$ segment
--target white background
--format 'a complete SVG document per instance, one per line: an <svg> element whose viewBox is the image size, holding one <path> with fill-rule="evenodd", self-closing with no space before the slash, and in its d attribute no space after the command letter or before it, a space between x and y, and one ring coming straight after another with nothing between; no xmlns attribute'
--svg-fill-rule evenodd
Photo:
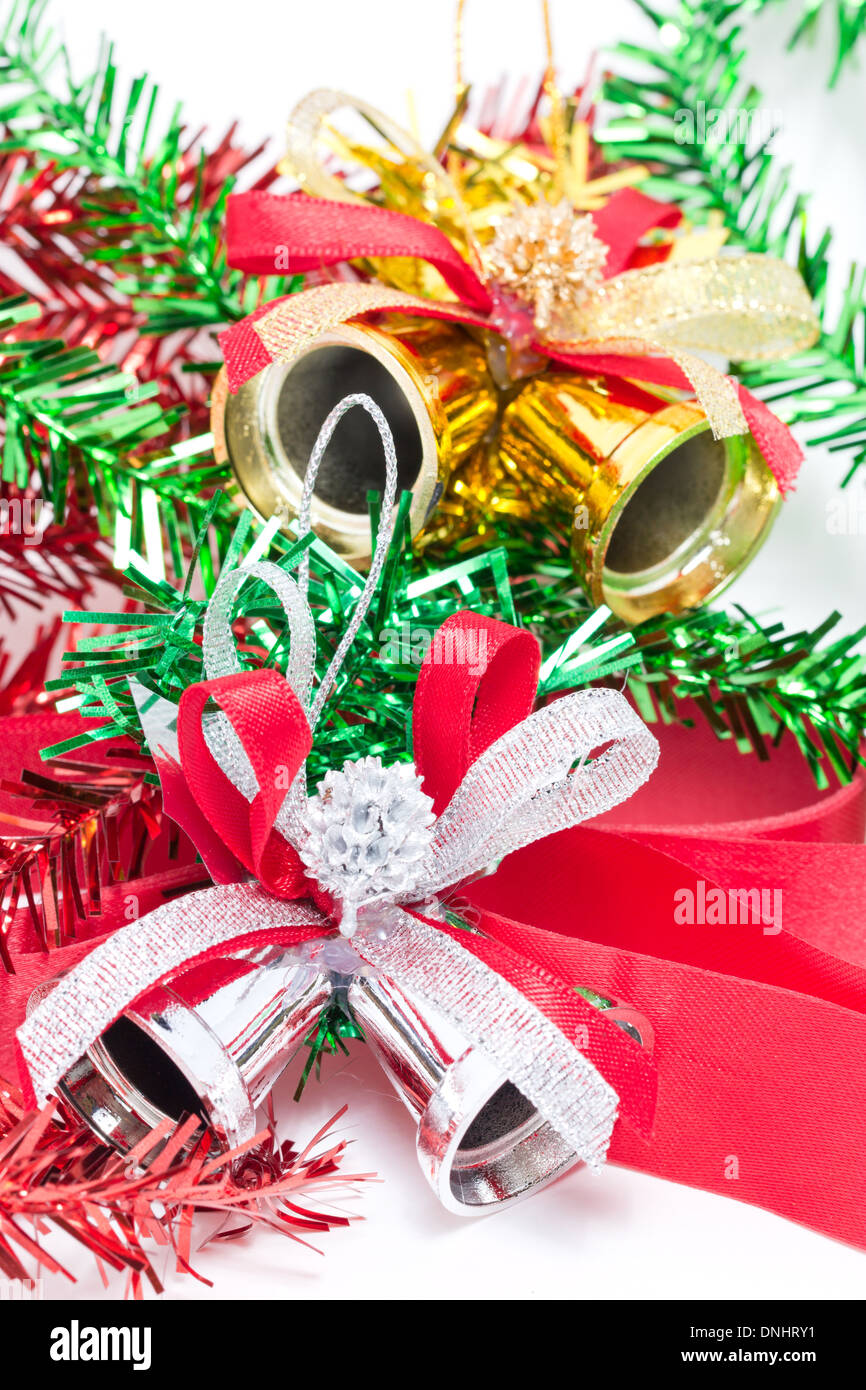
<svg viewBox="0 0 866 1390"><path fill-rule="evenodd" d="M319 1239L323 1256L266 1233L202 1253L197 1264L215 1283L215 1295L243 1299L413 1297L503 1298L704 1297L862 1297L866 1291L866 1256L744 1205L610 1167L598 1180L580 1171L505 1215L464 1223L440 1212L417 1167L411 1121L362 1047L349 1060L325 1062L325 1084L310 1084L301 1107L293 1106L288 1083L280 1092L287 1133L302 1142L345 1101L350 1105L340 1132L353 1139L348 1162L351 1171L377 1170L382 1182L365 1186L345 1207L366 1219ZM453 78L451 0L281 0L150 1L145 5L107 0L67 0L52 7L82 72L89 70L101 31L114 39L122 77L147 71L163 86L163 114L180 97L191 125L207 124L214 137L237 115L250 143L272 134L278 153L287 112L313 86L343 87L405 122L407 92L411 88L424 135L434 137L450 109ZM828 222L837 230L837 291L851 258L865 255L866 193L862 131L866 78L849 70L833 95L824 93L833 48L828 15L818 48L785 53L785 40L801 6L792 3L750 21L753 59L746 71L765 91L766 105L785 119L775 147L793 164L793 186L812 191L813 236ZM790 625L816 622L838 607L851 627L863 621L866 536L830 536L825 520L843 465L816 450L768 545L729 596L762 613L783 612ZM540 69L543 52L535 0L474 0L467 22L467 77L479 84ZM646 38L651 27L631 0L595 5L553 1L558 60L566 78L580 79L591 51L621 38ZM96 1296L102 1288L79 1254L62 1250L85 1274L72 1296ZM169 1276L171 1298L209 1297L195 1280ZM47 1297L70 1297L66 1281L50 1280Z"/></svg>

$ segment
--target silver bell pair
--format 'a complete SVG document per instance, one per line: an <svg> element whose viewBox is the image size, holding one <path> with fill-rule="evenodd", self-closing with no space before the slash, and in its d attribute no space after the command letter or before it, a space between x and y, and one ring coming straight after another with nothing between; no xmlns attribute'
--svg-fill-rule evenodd
<svg viewBox="0 0 866 1390"><path fill-rule="evenodd" d="M323 1008L338 996L357 1021L417 1125L416 1150L425 1176L445 1209L462 1216L490 1213L533 1193L579 1162L575 1153L498 1068L464 1038L451 1023L370 966L345 976L299 948L260 947L196 966L145 996L107 1031L62 1079L60 1093L103 1141L127 1152L163 1120L198 1114L224 1149L251 1139L259 1129L255 1112L293 1056L315 1030ZM651 1046L648 1027L638 1015L601 1001L616 1021L646 1046Z"/></svg>

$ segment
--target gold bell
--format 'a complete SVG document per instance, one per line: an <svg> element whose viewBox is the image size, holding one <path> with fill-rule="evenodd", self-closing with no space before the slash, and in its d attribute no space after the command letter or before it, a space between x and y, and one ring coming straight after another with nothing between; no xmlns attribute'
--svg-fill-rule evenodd
<svg viewBox="0 0 866 1390"><path fill-rule="evenodd" d="M229 461L238 484L253 508L266 520L282 507L290 518L298 513L307 463L321 427L332 408L348 394L364 392L380 405L395 439L400 488L413 491L408 523L413 537L421 530L443 493L452 468L475 448L497 417L497 398L483 348L461 329L445 322L387 317L387 328L358 323L341 325L316 338L301 354L288 363L274 363L230 396L224 371L217 377L212 398L211 421L218 463ZM317 479L311 513L312 529L349 562L361 569L371 561L371 547L367 492L384 489L384 462L378 429L365 412L353 411L341 421L325 453Z"/></svg>
<svg viewBox="0 0 866 1390"><path fill-rule="evenodd" d="M604 604L630 625L666 612L678 612L710 601L745 567L765 538L781 497L778 487L752 435L714 440L704 410L693 400L669 402L653 412L616 399L603 385L567 373L549 372L531 379L503 412L500 458L537 516L570 517L572 557L576 574L596 605Z"/></svg>

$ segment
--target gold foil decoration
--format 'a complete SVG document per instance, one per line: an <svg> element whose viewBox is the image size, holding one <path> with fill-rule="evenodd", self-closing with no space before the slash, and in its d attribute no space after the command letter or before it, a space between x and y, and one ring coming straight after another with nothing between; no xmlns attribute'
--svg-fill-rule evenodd
<svg viewBox="0 0 866 1390"><path fill-rule="evenodd" d="M579 318L580 305L601 286L608 249L596 234L594 222L589 215L577 215L565 199L556 204L544 202L517 208L500 222L493 239L484 252L486 272L497 284L531 312L538 332L544 336L562 336L559 326Z"/></svg>
<svg viewBox="0 0 866 1390"><path fill-rule="evenodd" d="M549 195L555 203L568 193L569 174L573 177L581 168L581 132L579 132L577 147L570 140L567 117L567 104L557 84L549 0L541 0L541 17L545 46L545 69L543 86L550 108L546 121L546 135L552 156L550 163L552 178ZM464 34L465 0L457 0L454 35L455 73L455 92L458 105L464 102L469 89L464 77ZM583 123L579 123L586 134L588 130Z"/></svg>
<svg viewBox="0 0 866 1390"><path fill-rule="evenodd" d="M475 451L496 420L499 404L483 347L455 325L427 317L389 316L386 327L346 323L323 311L308 322L308 332L282 334L277 326L261 321L277 361L230 396L224 372L218 376L212 396L211 421L217 460L230 460L236 481L247 499L264 519L281 511L288 519L298 513L307 461L324 419L345 394L362 391L376 400L388 420L397 448L401 486L413 493L407 521L413 537L419 532L442 496L452 469ZM312 527L346 560L362 569L369 563L371 541L366 490L378 488L385 477L381 442L364 411L353 411L342 421L323 459L312 504ZM325 291L349 286L324 286Z"/></svg>
<svg viewBox="0 0 866 1390"><path fill-rule="evenodd" d="M287 152L279 167L280 172L295 179L307 193L335 200L371 203L407 213L439 227L476 269L480 269L480 247L491 239L500 220L519 205L554 198L556 173L553 158L519 143L494 138L460 123L464 99L448 123L442 148L433 153L426 151L414 135L370 104L337 90L322 89L311 92L297 104L289 118ZM633 166L591 179L585 155L590 134L585 123L574 118L566 134L564 184L569 201L577 208L587 210L602 207L611 193L640 182L648 173L643 166ZM364 122L379 143L348 136L336 126L335 116L340 111L350 112ZM346 175L362 173L376 182L371 192L360 192L325 166L325 152L338 158ZM445 155L445 167L437 155ZM387 266L391 278L395 267Z"/></svg>
<svg viewBox="0 0 866 1390"><path fill-rule="evenodd" d="M605 248L580 210L599 208L618 188L640 181L646 171L636 168L590 177L588 129L547 84L555 109L548 151L501 140L461 126L466 89L435 153L370 105L334 91L313 92L292 113L286 167L310 194L395 208L439 227L489 287L495 306L490 319L459 304L434 267L408 257L354 261L371 280L322 284L290 297L252 324L274 362L277 383L329 342L363 344L382 362L393 353L421 430L437 441L443 460L438 474L427 456L422 508L413 503L413 534L421 525L420 543L472 543L500 518L571 518L575 570L592 595L630 622L704 601L731 580L758 546L779 501L779 490L747 426L735 383L697 353L738 360L781 357L809 348L820 328L798 271L769 257L721 252L726 230L718 225L651 234L647 241L670 245L666 261L601 279ZM586 357L667 358L677 366L696 394L693 402L648 385L665 403L648 413L619 403L603 385L540 357L553 353ZM386 317L381 327L358 322L360 315L414 313L416 346L427 331L445 331L457 380L477 393L477 411L457 388L454 421L448 417L448 374L425 369L423 350L408 367L399 354L411 349L412 335ZM504 331L515 349L538 374L520 382L502 377ZM367 173L371 191L357 192L324 167L325 146L348 168ZM346 137L332 119L344 107L363 119L380 145ZM249 382L251 432L267 388ZM341 549L355 564L365 562L356 536ZM459 328L430 322L431 299ZM263 477L272 467L267 446L253 460ZM429 507L451 473L438 515L429 521ZM484 365L484 349L496 374L496 390ZM333 542L334 526L320 529Z"/></svg>
<svg viewBox="0 0 866 1390"><path fill-rule="evenodd" d="M480 250L460 191L440 161L424 149L412 134L369 103L337 90L317 89L302 99L290 114L286 156L279 169L295 178L306 193L339 201L369 203L372 199L351 189L345 181L326 171L318 146L323 143L338 151L345 159L377 174L381 190L394 189L393 196L381 198L382 203L439 226L476 269L480 269ZM343 109L359 115L384 142L379 150L347 138L335 127L332 117Z"/></svg>

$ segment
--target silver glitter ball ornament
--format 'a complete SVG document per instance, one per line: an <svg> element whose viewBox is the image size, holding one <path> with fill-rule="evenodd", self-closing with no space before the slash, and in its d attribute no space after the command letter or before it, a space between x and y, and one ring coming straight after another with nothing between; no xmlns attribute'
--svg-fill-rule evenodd
<svg viewBox="0 0 866 1390"><path fill-rule="evenodd" d="M341 932L348 937L354 933L356 909L364 903L385 898L394 900L411 891L420 865L430 846L434 816L432 799L424 793L413 765L407 763L384 767L379 757L368 756L328 772L314 795L307 803L307 836L298 851L308 871L342 906Z"/></svg>

